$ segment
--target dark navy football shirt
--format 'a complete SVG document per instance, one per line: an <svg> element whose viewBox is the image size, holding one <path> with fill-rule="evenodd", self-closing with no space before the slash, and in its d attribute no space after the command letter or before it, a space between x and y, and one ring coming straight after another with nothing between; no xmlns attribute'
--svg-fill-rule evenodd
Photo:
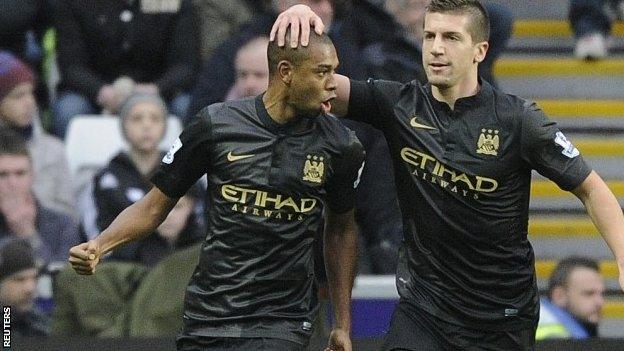
<svg viewBox="0 0 624 351"><path fill-rule="evenodd" d="M315 118L301 118L285 125L279 125L270 118L260 97L212 105L200 112L196 121L185 130L165 157L152 182L169 197L180 197L205 173L208 178L208 233L202 248L201 256L186 293L184 319L184 334L215 337L271 337L305 343L311 332L317 306L312 249L314 237L322 223L324 205L335 213L343 213L354 208L355 191L364 159L363 148L353 132L344 127L335 117L323 114Z"/></svg>
<svg viewBox="0 0 624 351"><path fill-rule="evenodd" d="M485 81L475 96L458 99L453 109L433 97L430 85L370 80L366 82L352 81L348 117L371 124L384 132L391 151L404 227L404 245L400 252L397 285L401 296L436 316L456 324L482 329L511 330L530 327L537 322L539 306L534 266L534 252L527 238L528 216L531 175L533 169L557 183L564 190L575 189L591 172L576 149L534 103L497 91Z"/></svg>

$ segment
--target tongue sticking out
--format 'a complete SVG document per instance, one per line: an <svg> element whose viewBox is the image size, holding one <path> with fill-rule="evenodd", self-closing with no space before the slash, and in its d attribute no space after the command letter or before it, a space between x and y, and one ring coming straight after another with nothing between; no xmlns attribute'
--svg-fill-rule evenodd
<svg viewBox="0 0 624 351"><path fill-rule="evenodd" d="M326 102L321 103L321 106L323 110L326 114L330 112L331 108L331 103L330 101L326 101Z"/></svg>

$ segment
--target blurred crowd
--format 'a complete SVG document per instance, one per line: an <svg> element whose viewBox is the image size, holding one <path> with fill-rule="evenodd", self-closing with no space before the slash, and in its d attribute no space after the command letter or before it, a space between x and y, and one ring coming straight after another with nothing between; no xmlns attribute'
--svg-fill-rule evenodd
<svg viewBox="0 0 624 351"><path fill-rule="evenodd" d="M421 61L420 46L426 0L262 0L110 0L102 3L73 0L3 0L0 15L0 300L15 307L15 333L26 335L114 335L150 336L177 328L177 318L170 322L170 314L181 308L183 289L195 263L192 254L205 235L204 202L205 184L198 183L179 202L156 233L111 253L94 281L70 274L65 267L69 248L90 238L109 225L120 212L143 196L151 187L149 179L163 156L160 146L172 118L186 126L203 107L216 102L257 95L264 91L268 85L267 36L278 13L299 2L309 5L323 20L340 58L339 72L355 79L378 78L402 81L426 80ZM359 187L356 214L360 232L360 274L393 274L402 230L386 141L377 129L351 121L344 122L356 132L366 150L367 160ZM115 126L126 146L109 150L114 157L91 170L87 177L78 178L70 169L71 158L64 144L75 119L117 115ZM584 59L605 57L606 45L596 44L607 37L616 14L624 14L623 2L571 0L570 16L578 41L576 54ZM513 17L508 8L486 1L491 20L492 32L487 60L479 67L481 78L497 84L491 69L511 36ZM75 288L88 283L103 287L86 301L93 288ZM172 303L149 304L153 294ZM103 318L88 318L104 310Z"/></svg>

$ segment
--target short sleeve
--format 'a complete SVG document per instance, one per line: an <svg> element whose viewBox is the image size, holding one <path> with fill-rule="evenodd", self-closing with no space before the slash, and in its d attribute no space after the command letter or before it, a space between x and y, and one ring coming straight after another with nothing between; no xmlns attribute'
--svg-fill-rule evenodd
<svg viewBox="0 0 624 351"><path fill-rule="evenodd" d="M522 122L521 150L523 159L534 169L557 184L562 190L571 190L579 186L591 172L591 168L586 164L579 151L565 136L558 128L555 122L549 120L543 112L535 103L526 102Z"/></svg>
<svg viewBox="0 0 624 351"><path fill-rule="evenodd" d="M393 115L392 108L399 98L401 90L404 84L392 81L367 79L367 81L362 81L350 80L350 87L348 111L347 118L369 124L383 131L384 122Z"/></svg>
<svg viewBox="0 0 624 351"><path fill-rule="evenodd" d="M187 127L175 141L167 153L163 158L159 167L152 178L153 184L169 197L174 198L182 197L188 190L202 176L210 169L210 158L209 154L212 137L212 128L207 110L207 108L199 113L194 122Z"/></svg>
<svg viewBox="0 0 624 351"><path fill-rule="evenodd" d="M356 191L363 170L365 158L365 153L362 145L353 131L349 131L349 142L341 156L333 160L335 169L334 174L326 186L327 198L327 204L331 211L338 214L346 212L355 207Z"/></svg>

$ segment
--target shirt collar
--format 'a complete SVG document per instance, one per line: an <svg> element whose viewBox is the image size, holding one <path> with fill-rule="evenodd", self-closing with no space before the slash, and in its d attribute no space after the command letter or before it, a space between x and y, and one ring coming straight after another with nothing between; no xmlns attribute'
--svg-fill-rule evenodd
<svg viewBox="0 0 624 351"><path fill-rule="evenodd" d="M267 129L276 134L293 134L305 132L311 129L314 125L315 118L307 118L303 117L297 118L284 124L280 124L271 118L267 111L262 99L264 95L264 92L256 97L255 102L257 114L261 122Z"/></svg>

